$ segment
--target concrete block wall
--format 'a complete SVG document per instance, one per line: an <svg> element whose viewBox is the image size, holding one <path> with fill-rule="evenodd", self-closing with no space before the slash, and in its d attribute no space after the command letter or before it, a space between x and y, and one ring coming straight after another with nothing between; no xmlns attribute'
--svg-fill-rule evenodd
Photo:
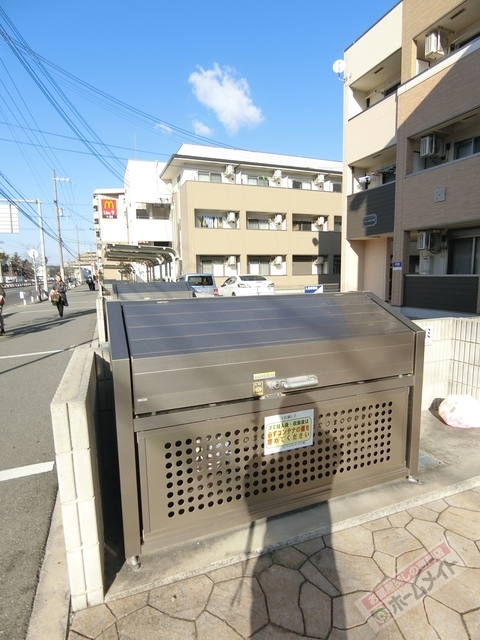
<svg viewBox="0 0 480 640"><path fill-rule="evenodd" d="M480 381L479 377L480 357L480 318L476 317L460 318L450 318L442 318L415 320L416 324L426 330L426 339L424 365L424 374L422 394L422 410L427 410L437 398L445 398L448 394L468 394L480 401Z"/></svg>
<svg viewBox="0 0 480 640"><path fill-rule="evenodd" d="M104 596L103 552L104 546L96 428L100 421L100 408L96 368L97 364L95 351L91 349L76 349L51 404L51 412L62 518L63 523L71 597L71 607L75 611L102 603Z"/></svg>

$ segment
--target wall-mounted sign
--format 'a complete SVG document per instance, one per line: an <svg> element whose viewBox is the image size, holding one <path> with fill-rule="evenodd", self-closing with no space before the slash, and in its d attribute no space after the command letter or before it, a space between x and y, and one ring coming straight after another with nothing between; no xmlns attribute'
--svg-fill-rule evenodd
<svg viewBox="0 0 480 640"><path fill-rule="evenodd" d="M315 293L323 293L323 285L308 285L304 286L304 293L310 293L308 294Z"/></svg>
<svg viewBox="0 0 480 640"><path fill-rule="evenodd" d="M392 266L392 270L396 270L401 271L402 269L402 262L393 262Z"/></svg>
<svg viewBox="0 0 480 640"><path fill-rule="evenodd" d="M364 216L362 220L362 227L367 228L376 226L377 222L377 215L375 214L370 214L365 216Z"/></svg>
<svg viewBox="0 0 480 640"><path fill-rule="evenodd" d="M106 218L117 219L117 201L114 199L102 199L101 202L102 218Z"/></svg>
<svg viewBox="0 0 480 640"><path fill-rule="evenodd" d="M264 450L266 455L313 445L314 410L312 409L267 417L266 416L264 425L265 429L265 445Z"/></svg>

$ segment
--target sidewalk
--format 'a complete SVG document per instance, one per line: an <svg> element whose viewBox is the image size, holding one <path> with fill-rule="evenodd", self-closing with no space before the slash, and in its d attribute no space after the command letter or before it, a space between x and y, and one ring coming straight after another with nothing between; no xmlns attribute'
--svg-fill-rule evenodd
<svg viewBox="0 0 480 640"><path fill-rule="evenodd" d="M68 640L87 638L94 640L236 640L245 639L262 640L320 638L331 640L401 639L474 640L480 638L480 439L479 430L450 429L427 411L422 417L422 440L418 484L400 480L335 499L307 509L257 523L247 528L144 555L139 572L125 564L116 576L102 605L75 613L71 619Z"/></svg>

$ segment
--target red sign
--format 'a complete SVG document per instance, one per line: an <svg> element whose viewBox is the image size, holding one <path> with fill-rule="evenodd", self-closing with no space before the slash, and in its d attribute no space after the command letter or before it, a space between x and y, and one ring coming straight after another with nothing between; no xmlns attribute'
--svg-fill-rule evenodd
<svg viewBox="0 0 480 640"><path fill-rule="evenodd" d="M117 219L117 204L116 200L112 199L101 199L102 218L112 218Z"/></svg>

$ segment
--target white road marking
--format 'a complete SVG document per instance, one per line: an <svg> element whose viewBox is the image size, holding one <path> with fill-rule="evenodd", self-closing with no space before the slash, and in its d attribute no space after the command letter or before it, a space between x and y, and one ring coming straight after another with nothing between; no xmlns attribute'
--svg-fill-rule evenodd
<svg viewBox="0 0 480 640"><path fill-rule="evenodd" d="M48 472L53 470L54 464L53 460L52 462L39 463L11 469L0 471L0 481L4 481Z"/></svg>
<svg viewBox="0 0 480 640"><path fill-rule="evenodd" d="M47 351L28 353L3 356L0 356L0 360L3 359L8 359L24 357L30 357L50 354L59 353L71 350L76 348L76 345L71 345L70 347L63 349Z"/></svg>

